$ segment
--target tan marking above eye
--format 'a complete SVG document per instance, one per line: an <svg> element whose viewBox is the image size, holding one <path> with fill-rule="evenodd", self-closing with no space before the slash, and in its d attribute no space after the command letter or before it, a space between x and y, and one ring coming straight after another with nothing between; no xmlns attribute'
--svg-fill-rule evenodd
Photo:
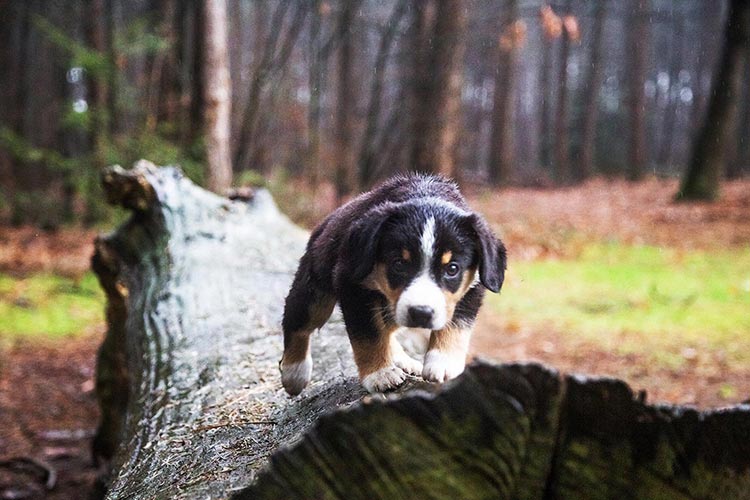
<svg viewBox="0 0 750 500"><path fill-rule="evenodd" d="M442 264L444 265L448 264L451 260L453 255L451 251L445 251L447 252L443 253L441 260Z"/></svg>
<svg viewBox="0 0 750 500"><path fill-rule="evenodd" d="M402 252L402 256L403 260L408 261L411 259L411 255L408 249L403 249Z"/></svg>

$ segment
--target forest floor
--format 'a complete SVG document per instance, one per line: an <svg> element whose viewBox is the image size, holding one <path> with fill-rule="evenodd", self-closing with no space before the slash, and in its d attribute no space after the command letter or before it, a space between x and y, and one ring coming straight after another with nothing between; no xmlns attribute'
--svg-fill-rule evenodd
<svg viewBox="0 0 750 500"><path fill-rule="evenodd" d="M509 271L502 295L489 295L474 336L473 349L477 355L505 361L540 360L563 371L616 376L649 393L649 400L712 407L740 402L750 397L750 325L746 311L750 309L750 180L726 183L721 201L714 204L672 204L676 182L651 179L640 183L598 180L570 189L466 189L472 205L485 214L509 247ZM103 319L91 319L91 302L100 308L103 300L88 269L95 231L66 229L48 234L32 228L0 228L0 423L0 498L80 498L97 473L90 460L89 446L98 418L93 386L95 354L104 330ZM52 290L78 317L59 331L35 331L25 311L42 304L32 290ZM276 193L282 206L298 221L309 223L310 210L296 218L294 209L312 201L295 189L293 199ZM44 492L44 469L57 471L57 487ZM35 465L7 461L14 457L34 457ZM59 313L51 310L49 322L54 323ZM705 325L720 323L716 331Z"/></svg>

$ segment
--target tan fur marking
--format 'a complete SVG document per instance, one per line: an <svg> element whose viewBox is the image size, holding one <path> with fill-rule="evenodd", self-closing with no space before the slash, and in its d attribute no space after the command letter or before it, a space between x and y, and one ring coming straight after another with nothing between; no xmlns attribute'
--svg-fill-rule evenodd
<svg viewBox="0 0 750 500"><path fill-rule="evenodd" d="M393 363L391 349L391 337L395 330L395 325L389 328L382 319L382 315L375 313L376 325L379 331L378 338L372 341L352 340L352 348L356 364L358 368L360 379L383 368L390 366Z"/></svg>
<svg viewBox="0 0 750 500"><path fill-rule="evenodd" d="M476 270L472 269L469 269L464 271L461 284L455 293L448 290L443 290L446 302L446 308L447 318L452 319L457 304L464 296L470 287L474 279Z"/></svg>
<svg viewBox="0 0 750 500"><path fill-rule="evenodd" d="M322 327L330 316L336 303L335 299L331 299L322 301L312 305L310 311L310 318L303 329L292 333L285 338L285 347L282 359L284 365L301 362L306 358L309 348L310 340L310 336L315 329Z"/></svg>
<svg viewBox="0 0 750 500"><path fill-rule="evenodd" d="M365 280L363 284L370 289L381 292L387 299L392 307L394 307L403 291L402 288L395 289L391 288L388 282L385 264L377 264L372 272Z"/></svg>
<svg viewBox="0 0 750 500"><path fill-rule="evenodd" d="M316 304L310 309L310 319L307 326L310 330L314 330L323 326L330 317L336 304L336 298L332 298L329 300L323 301Z"/></svg>
<svg viewBox="0 0 750 500"><path fill-rule="evenodd" d="M451 251L446 251L442 256L441 261L443 265L445 265L449 263L451 261L452 257L453 256Z"/></svg>
<svg viewBox="0 0 750 500"><path fill-rule="evenodd" d="M408 261L412 260L411 259L411 255L408 249L403 249L402 252L402 256L403 260Z"/></svg>
<svg viewBox="0 0 750 500"><path fill-rule="evenodd" d="M428 346L428 352L434 349L444 353L462 353L465 355L468 344L468 337L470 333L467 329L454 326L449 326L444 329L432 332Z"/></svg>
<svg viewBox="0 0 750 500"><path fill-rule="evenodd" d="M304 331L299 331L293 333L290 337L288 344L284 350L282 361L282 365L287 365L302 362L308 356L310 332Z"/></svg>

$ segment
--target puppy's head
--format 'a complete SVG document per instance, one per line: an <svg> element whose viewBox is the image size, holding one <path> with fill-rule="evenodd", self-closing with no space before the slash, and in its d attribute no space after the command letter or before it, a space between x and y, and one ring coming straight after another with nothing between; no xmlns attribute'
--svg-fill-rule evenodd
<svg viewBox="0 0 750 500"><path fill-rule="evenodd" d="M380 292L387 298L390 311L396 323L402 326L435 330L443 328L453 317L456 305L470 288L479 280L487 289L497 293L502 286L506 264L506 254L504 246L495 236L484 219L477 214L465 211L438 199L421 199L411 202L384 205L367 213L351 230L344 254L344 269L348 279Z"/></svg>

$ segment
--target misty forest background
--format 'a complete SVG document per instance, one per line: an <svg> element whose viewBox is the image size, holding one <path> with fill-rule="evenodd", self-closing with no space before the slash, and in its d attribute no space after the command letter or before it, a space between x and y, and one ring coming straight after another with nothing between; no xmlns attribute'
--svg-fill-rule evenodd
<svg viewBox="0 0 750 500"><path fill-rule="evenodd" d="M678 197L716 199L721 179L750 173L750 66L747 61L750 6L748 0L562 0L551 3L527 0L261 0L257 1L137 0L3 0L0 9L0 220L49 226L76 221L92 224L108 216L97 182L101 167L147 158L158 164L180 164L191 178L215 190L268 178L301 179L313 189L328 185L336 203L396 171L415 170L440 172L468 182L508 185L556 186L578 183L593 175L622 176L635 181L649 174L684 177Z"/></svg>

